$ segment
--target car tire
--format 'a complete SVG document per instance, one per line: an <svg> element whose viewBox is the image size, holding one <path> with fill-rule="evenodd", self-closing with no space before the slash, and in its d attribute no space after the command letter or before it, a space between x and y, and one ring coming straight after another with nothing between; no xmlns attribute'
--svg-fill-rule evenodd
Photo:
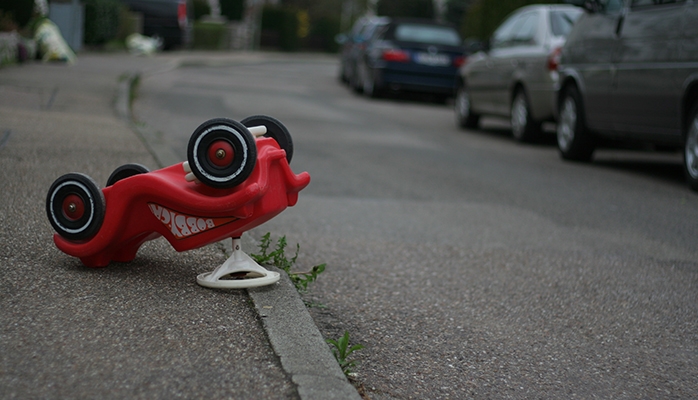
<svg viewBox="0 0 698 400"><path fill-rule="evenodd" d="M290 164L294 150L293 143L289 130L279 121L272 117L264 115L256 115L245 118L240 122L246 127L250 127L264 125L267 129L267 133L263 136L273 138L279 145L281 149L285 150L287 162Z"/></svg>
<svg viewBox="0 0 698 400"><path fill-rule="evenodd" d="M89 239L96 235L103 223L105 210L105 197L92 178L86 175L77 173L71 173L59 177L50 187L46 201L46 210L50 224L61 237L73 241L80 241Z"/></svg>
<svg viewBox="0 0 698 400"><path fill-rule="evenodd" d="M466 86L460 86L457 90L454 109L455 111L457 126L464 128L474 129L478 128L480 116L472 112L471 102L469 92Z"/></svg>
<svg viewBox="0 0 698 400"><path fill-rule="evenodd" d="M365 68L364 72L362 75L362 90L364 94L368 97L373 98L378 98L382 97L382 89L378 86L375 78L368 68Z"/></svg>
<svg viewBox="0 0 698 400"><path fill-rule="evenodd" d="M574 86L568 86L564 90L560 103L559 111L559 119L557 125L557 140L560 157L565 160L587 162L591 160L595 147L594 141L586 126L585 121L583 104L578 89Z"/></svg>
<svg viewBox="0 0 698 400"><path fill-rule="evenodd" d="M121 180L132 176L150 172L148 168L140 164L131 163L123 165L114 170L107 180L106 187L111 186L117 182Z"/></svg>
<svg viewBox="0 0 698 400"><path fill-rule="evenodd" d="M698 104L696 104L691 111L686 132L684 151L684 169L686 178L690 188L695 191L698 191Z"/></svg>
<svg viewBox="0 0 698 400"><path fill-rule="evenodd" d="M217 118L206 121L195 130L188 143L187 156L190 168L199 181L211 187L221 189L235 187L247 179L252 172L256 163L257 151L254 137L244 125L236 121L223 118Z"/></svg>
<svg viewBox="0 0 698 400"><path fill-rule="evenodd" d="M526 142L528 143L537 141L540 137L541 131L541 124L533 119L530 110L530 106L525 91L522 89L518 89L515 94L511 106L511 120L512 134L515 140L522 143Z"/></svg>

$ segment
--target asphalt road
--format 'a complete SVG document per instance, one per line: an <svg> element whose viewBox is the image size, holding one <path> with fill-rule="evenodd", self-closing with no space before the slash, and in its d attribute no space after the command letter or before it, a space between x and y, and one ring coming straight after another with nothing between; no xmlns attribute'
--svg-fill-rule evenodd
<svg viewBox="0 0 698 400"><path fill-rule="evenodd" d="M698 392L698 196L684 186L680 154L598 151L592 164L562 163L552 143L520 146L510 139L504 125L492 120L477 132L456 129L451 108L421 99L370 100L356 95L338 82L336 59L319 55L267 55L242 61L200 59L150 73L141 80L134 117L158 132L183 160L190 133L208 118L227 117L239 120L254 113L275 116L290 129L295 145L292 169L311 173L312 184L302 192L297 205L251 233L259 239L266 231L300 245L299 270L327 262L327 267L306 298L323 306L310 309L322 334L335 339L348 330L353 341L366 347L355 354L358 362L356 382L370 399L451 398L691 398Z"/></svg>

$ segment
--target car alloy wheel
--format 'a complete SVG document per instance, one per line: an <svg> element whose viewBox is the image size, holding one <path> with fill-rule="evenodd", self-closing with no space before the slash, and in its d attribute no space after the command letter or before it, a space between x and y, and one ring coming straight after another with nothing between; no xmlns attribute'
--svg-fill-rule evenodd
<svg viewBox="0 0 698 400"><path fill-rule="evenodd" d="M221 189L234 187L246 180L252 172L256 163L257 153L255 139L248 129L239 122L223 118L217 118L206 121L197 128L190 138L187 151L187 156L190 168L199 181L211 187Z"/></svg>
<svg viewBox="0 0 698 400"><path fill-rule="evenodd" d="M531 142L536 139L541 126L531 119L528 102L525 94L523 90L518 90L515 95L511 108L511 118L512 134L515 139L520 142Z"/></svg>
<svg viewBox="0 0 698 400"><path fill-rule="evenodd" d="M457 91L455 103L455 111L457 123L460 127L469 128L477 128L479 120L479 116L472 113L470 97L468 90L465 86L460 86Z"/></svg>
<svg viewBox="0 0 698 400"><path fill-rule="evenodd" d="M698 191L698 105L693 108L691 115L690 124L687 129L684 152L684 160L685 174L690 187L694 190Z"/></svg>
<svg viewBox="0 0 698 400"><path fill-rule="evenodd" d="M103 222L106 202L102 192L92 178L86 175L78 173L71 173L59 177L51 186L47 195L46 208L49 221L58 234L66 239L76 241L85 240L93 237L99 230Z"/></svg>
<svg viewBox="0 0 698 400"><path fill-rule="evenodd" d="M580 95L575 86L570 86L565 89L561 103L559 117L557 125L557 140L559 152L561 157L566 160L586 162L591 160L595 145L593 139L587 130L584 120L584 114L583 107Z"/></svg>

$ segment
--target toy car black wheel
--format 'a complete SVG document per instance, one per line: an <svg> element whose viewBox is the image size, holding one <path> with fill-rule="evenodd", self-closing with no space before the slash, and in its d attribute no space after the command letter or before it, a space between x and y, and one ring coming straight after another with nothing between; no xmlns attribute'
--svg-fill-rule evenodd
<svg viewBox="0 0 698 400"><path fill-rule="evenodd" d="M105 199L103 193L89 176L77 173L70 173L60 177L52 184L47 195L46 208L49 221L58 234L66 239L77 241L89 239L97 233L103 222L105 210Z"/></svg>
<svg viewBox="0 0 698 400"><path fill-rule="evenodd" d="M108 179L106 186L110 186L121 180L132 176L149 172L148 168L140 164L131 163L123 165L114 170Z"/></svg>
<svg viewBox="0 0 698 400"><path fill-rule="evenodd" d="M264 115L256 115L245 118L241 122L244 126L249 127L259 126L264 125L267 129L267 133L263 136L273 138L278 143L280 148L286 151L286 157L289 164L290 164L294 151L292 139L289 130L279 121L272 117Z"/></svg>
<svg viewBox="0 0 698 400"><path fill-rule="evenodd" d="M205 122L196 129L190 138L187 151L188 162L193 173L200 182L215 188L232 188L243 182L252 172L256 163L257 151L254 137L245 126L236 121L223 118L217 118Z"/></svg>

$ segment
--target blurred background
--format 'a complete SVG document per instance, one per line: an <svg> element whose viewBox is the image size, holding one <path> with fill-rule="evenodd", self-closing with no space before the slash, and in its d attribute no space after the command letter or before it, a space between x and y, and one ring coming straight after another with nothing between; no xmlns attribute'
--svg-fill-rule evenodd
<svg viewBox="0 0 698 400"><path fill-rule="evenodd" d="M524 5L535 3L560 3L558 1L512 0L51 0L0 0L0 60L4 63L24 60L37 56L37 31L46 18L56 25L65 41L73 51L90 50L117 50L126 48L129 36L135 33L159 40L159 49L252 50L275 50L289 52L339 52L340 45L335 39L341 33L349 31L356 20L364 16L414 17L431 18L454 25L466 41L475 39L485 41L507 14Z"/></svg>

